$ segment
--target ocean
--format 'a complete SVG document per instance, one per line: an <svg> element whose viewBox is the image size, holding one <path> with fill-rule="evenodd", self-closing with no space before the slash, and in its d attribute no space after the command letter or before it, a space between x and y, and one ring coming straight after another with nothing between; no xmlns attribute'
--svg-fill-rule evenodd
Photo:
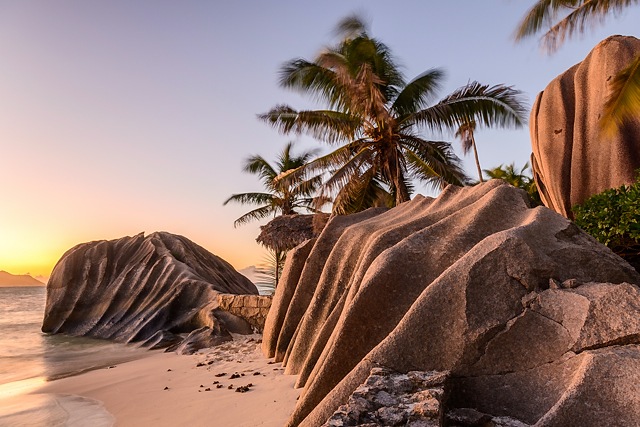
<svg viewBox="0 0 640 427"><path fill-rule="evenodd" d="M67 426L71 427L90 426L100 427L113 425L113 418L98 402L78 396L37 394L37 388L44 382L148 356L147 350L133 346L86 338L43 334L40 329L44 312L46 293L45 287L0 287L0 427L50 427Z"/></svg>

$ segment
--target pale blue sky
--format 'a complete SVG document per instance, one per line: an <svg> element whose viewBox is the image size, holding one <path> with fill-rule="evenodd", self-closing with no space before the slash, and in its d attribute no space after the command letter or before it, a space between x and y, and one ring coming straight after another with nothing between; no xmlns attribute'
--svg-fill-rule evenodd
<svg viewBox="0 0 640 427"><path fill-rule="evenodd" d="M320 2L296 1L102 1L0 0L0 268L16 273L47 274L63 251L80 242L162 230L185 235L240 268L260 261L262 250L255 242L258 224L233 230L232 221L250 208L221 204L230 194L262 189L256 177L242 173L242 160L252 153L272 159L289 139L257 120L255 116L284 101L298 108L316 105L277 86L277 71L283 62L296 57L312 58L323 45L330 44L336 21L353 12L360 12L371 24L371 34L385 42L401 62L409 79L434 66L448 71L442 96L474 79L487 84L508 84L524 91L530 103L552 78L582 59L597 42L610 34L637 34L640 10L637 6L616 19L612 17L594 31L568 43L552 57L542 53L535 38L517 45L512 40L513 29L533 1L516 0L388 1L332 0ZM481 164L485 169L513 162L520 166L527 162L531 151L527 128L477 132ZM304 137L298 147L310 148L321 145ZM471 156L464 160L468 174L475 174Z"/></svg>

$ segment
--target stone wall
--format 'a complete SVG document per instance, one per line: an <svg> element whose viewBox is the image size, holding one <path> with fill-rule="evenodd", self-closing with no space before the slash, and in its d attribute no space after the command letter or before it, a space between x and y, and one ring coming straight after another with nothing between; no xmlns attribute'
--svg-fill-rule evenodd
<svg viewBox="0 0 640 427"><path fill-rule="evenodd" d="M256 331L262 333L267 315L271 306L272 296L254 295L218 294L218 299L219 309L223 310L242 318L248 322Z"/></svg>

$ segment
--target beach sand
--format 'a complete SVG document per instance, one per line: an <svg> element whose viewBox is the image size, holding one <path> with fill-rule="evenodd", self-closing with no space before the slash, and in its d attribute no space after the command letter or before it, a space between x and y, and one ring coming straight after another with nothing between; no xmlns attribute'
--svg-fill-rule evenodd
<svg viewBox="0 0 640 427"><path fill-rule="evenodd" d="M274 363L264 357L260 349L260 335L245 336L235 335L233 341L213 348L202 350L194 355L182 355L153 351L149 357L50 382L38 389L35 394L74 395L99 401L115 419L115 426L221 426L251 427L260 426L283 426L294 408L300 390L293 387L297 376L284 375L281 363ZM248 391L241 393L236 388L249 385ZM238 373L241 377L232 379L231 375Z"/></svg>

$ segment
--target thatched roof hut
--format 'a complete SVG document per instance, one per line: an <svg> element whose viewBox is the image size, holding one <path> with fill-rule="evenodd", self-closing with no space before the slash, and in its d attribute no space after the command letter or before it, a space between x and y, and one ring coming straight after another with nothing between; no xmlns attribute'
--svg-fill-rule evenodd
<svg viewBox="0 0 640 427"><path fill-rule="evenodd" d="M265 225L260 227L261 231L260 235L256 239L257 242L270 249L278 251L286 251L292 249L308 239L318 236L326 224L330 215L322 213L321 214L305 215L293 214L295 215L285 215L277 217Z"/></svg>

